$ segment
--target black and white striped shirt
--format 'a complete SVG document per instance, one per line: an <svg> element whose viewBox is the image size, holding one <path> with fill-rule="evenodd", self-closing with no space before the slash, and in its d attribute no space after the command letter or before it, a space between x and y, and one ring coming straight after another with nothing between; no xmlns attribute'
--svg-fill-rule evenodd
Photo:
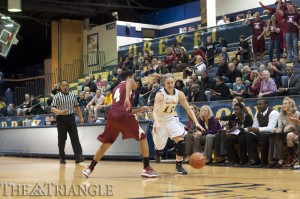
<svg viewBox="0 0 300 199"><path fill-rule="evenodd" d="M66 114L73 114L74 112L74 107L78 106L79 105L77 99L76 95L69 91L67 94L65 94L61 92L57 93L53 98L53 100L51 106L57 108L59 110L68 110L68 113Z"/></svg>

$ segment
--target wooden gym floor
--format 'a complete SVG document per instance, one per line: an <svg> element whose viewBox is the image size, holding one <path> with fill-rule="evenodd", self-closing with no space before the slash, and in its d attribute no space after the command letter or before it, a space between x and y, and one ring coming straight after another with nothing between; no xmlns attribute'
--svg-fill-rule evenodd
<svg viewBox="0 0 300 199"><path fill-rule="evenodd" d="M73 160L68 160L66 165L60 165L56 159L21 158L11 157L0 157L0 175L1 179L0 186L0 198L66 198L70 199L75 198L120 198L124 199L147 198L152 199L175 198L188 199L211 198L236 198L240 199L257 198L271 199L276 198L295 199L300 197L300 171L285 169L273 169L241 168L225 167L207 166L199 170L195 170L185 163L184 167L189 171L188 175L179 175L174 173L174 164L166 163L157 164L151 163L153 168L161 175L156 179L149 179L140 177L142 163L136 162L104 161L97 165L89 179L82 176L81 171L91 162L89 160L81 164L76 165Z"/></svg>

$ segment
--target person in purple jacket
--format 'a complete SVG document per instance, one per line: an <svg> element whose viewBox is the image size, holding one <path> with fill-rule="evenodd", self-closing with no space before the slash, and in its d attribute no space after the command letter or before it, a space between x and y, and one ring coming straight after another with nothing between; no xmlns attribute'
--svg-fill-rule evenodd
<svg viewBox="0 0 300 199"><path fill-rule="evenodd" d="M203 153L206 158L206 163L208 164L212 162L212 153L214 141L214 136L221 128L220 124L219 122L215 120L213 113L210 107L206 105L205 105L200 108L198 120L201 125L205 130L205 131L201 133L202 132L196 131L197 132L187 134L185 138L186 146L186 152L190 152L189 156L193 151L194 148L194 152L202 152L201 148L202 147L200 146L205 144Z"/></svg>
<svg viewBox="0 0 300 199"><path fill-rule="evenodd" d="M260 91L258 97L258 98L267 97L275 96L276 94L277 88L275 83L273 79L271 78L270 77L270 72L268 70L264 70L262 74L262 77L263 81L261 82Z"/></svg>

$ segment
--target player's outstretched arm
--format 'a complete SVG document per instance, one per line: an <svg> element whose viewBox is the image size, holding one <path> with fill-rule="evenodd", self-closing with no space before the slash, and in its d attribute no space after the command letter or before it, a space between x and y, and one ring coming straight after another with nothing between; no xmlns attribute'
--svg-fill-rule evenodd
<svg viewBox="0 0 300 199"><path fill-rule="evenodd" d="M135 109L133 109L131 113L133 114L137 114L137 113L151 110L151 108L147 106L145 106Z"/></svg>
<svg viewBox="0 0 300 199"><path fill-rule="evenodd" d="M181 104L185 109L190 118L191 118L198 128L198 130L202 132L206 130L199 124L199 123L194 113L191 109L187 101L186 97L182 91L178 91L179 93L179 101Z"/></svg>
<svg viewBox="0 0 300 199"><path fill-rule="evenodd" d="M154 104L153 113L153 122L154 120L153 128L153 132L156 133L157 133L159 128L158 113L160 108L163 101L163 97L162 93L158 92L159 93L156 93Z"/></svg>

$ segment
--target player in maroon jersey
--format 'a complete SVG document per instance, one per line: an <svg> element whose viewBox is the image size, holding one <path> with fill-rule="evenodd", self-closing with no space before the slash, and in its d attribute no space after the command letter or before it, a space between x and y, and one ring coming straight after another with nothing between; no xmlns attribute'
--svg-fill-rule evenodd
<svg viewBox="0 0 300 199"><path fill-rule="evenodd" d="M98 140L103 143L97 151L89 167L82 172L87 178L92 172L97 163L99 162L105 153L118 137L119 133L122 133L123 139L133 138L140 142L141 147L141 151L143 159L144 168L141 174L142 177L158 177L158 174L150 167L149 162L149 149L148 144L145 133L138 123L133 114L135 114L142 111L149 110L149 107L145 106L138 109L132 110L131 109L134 96L134 90L136 90L137 86L133 78L133 72L129 70L126 70L121 73L122 81L118 86L116 86L113 92L113 102L110 110L108 114L106 123L104 131L98 136Z"/></svg>

